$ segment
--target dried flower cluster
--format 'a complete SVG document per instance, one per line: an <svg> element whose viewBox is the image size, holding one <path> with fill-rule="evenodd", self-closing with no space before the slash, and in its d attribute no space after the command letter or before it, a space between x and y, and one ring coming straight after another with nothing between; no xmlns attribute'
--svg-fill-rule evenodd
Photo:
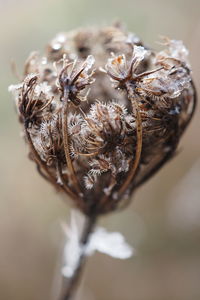
<svg viewBox="0 0 200 300"><path fill-rule="evenodd" d="M132 191L154 174L161 166L171 158L178 144L180 137L191 119L195 108L196 96L188 60L188 52L182 42L168 39L163 39L164 50L157 52L146 47L136 35L127 32L119 26L113 26L100 29L79 30L68 33L61 33L54 38L47 47L45 57L40 57L38 53L32 53L25 64L24 77L21 83L10 87L15 97L20 121L23 125L25 138L30 147L30 158L36 162L39 172L56 187L69 195L73 199L74 205L87 215L106 213L124 205L130 197Z"/></svg>

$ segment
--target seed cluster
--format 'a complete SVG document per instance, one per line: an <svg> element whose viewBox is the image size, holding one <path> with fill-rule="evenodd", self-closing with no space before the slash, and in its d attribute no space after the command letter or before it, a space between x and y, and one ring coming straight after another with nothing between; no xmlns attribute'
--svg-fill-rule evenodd
<svg viewBox="0 0 200 300"><path fill-rule="evenodd" d="M157 52L146 47L136 35L126 32L120 25L97 29L82 29L57 35L47 46L45 56L41 57L38 53L32 52L25 64L23 81L19 84L10 86L10 90L14 95L20 121L23 125L25 139L30 148L30 158L36 162L38 170L43 177L72 198L75 205L87 215L106 213L124 205L130 197L131 192L150 177L173 156L181 136L192 117L195 107L196 95L191 76L191 71L188 59L188 52L181 41L171 40L165 37L162 42L164 50Z"/></svg>

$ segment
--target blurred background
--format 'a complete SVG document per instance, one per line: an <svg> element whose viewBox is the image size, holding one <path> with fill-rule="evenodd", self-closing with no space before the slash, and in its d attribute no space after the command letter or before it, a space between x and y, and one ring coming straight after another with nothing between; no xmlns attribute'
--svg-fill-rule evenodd
<svg viewBox="0 0 200 300"><path fill-rule="evenodd" d="M0 132L1 136L0 151L0 277L0 300L56 300L59 293L60 283L60 272L62 249L65 238L59 222L69 220L69 207L65 205L60 196L37 173L34 164L27 159L27 148L20 136L20 129L11 96L7 91L8 85L17 82L11 71L10 62L14 58L20 72L29 53L33 50L43 51L45 45L58 31L67 31L76 27L92 25L105 25L117 20L124 22L129 30L135 32L150 46L155 47L160 35L183 40L190 51L190 60L193 70L193 75L199 94L200 70L199 50L200 46L200 0L122 0L33 0L0 0L0 38L1 42L0 53L1 64L0 73ZM119 261L100 254L95 254L88 262L81 288L75 299L84 300L200 300L200 150L200 113L198 108L195 117L181 141L177 157L169 163L152 179L137 191L130 206L122 212L114 213L101 219L100 223L109 230L122 232L128 241L136 250L136 255L127 261Z"/></svg>

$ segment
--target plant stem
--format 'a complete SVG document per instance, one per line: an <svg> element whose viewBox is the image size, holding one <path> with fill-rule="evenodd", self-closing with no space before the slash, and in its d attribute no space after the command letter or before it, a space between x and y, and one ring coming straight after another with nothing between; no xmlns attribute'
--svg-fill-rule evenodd
<svg viewBox="0 0 200 300"><path fill-rule="evenodd" d="M68 90L65 94L63 102L62 113L62 130L64 149L66 160L68 170L69 169L71 177L78 192L82 192L80 190L79 184L77 179L72 161L70 156L69 145L68 126L68 112L69 108L68 97Z"/></svg>
<svg viewBox="0 0 200 300"><path fill-rule="evenodd" d="M80 254L79 260L77 264L76 270L74 272L73 277L71 277L68 283L68 285L63 297L62 296L62 300L71 300L74 293L78 285L83 267L85 263L86 259L86 254L85 252L86 246L89 240L90 234L91 234L96 223L96 215L90 217L88 217L85 222L82 235L80 242L80 246L82 249L81 256Z"/></svg>
<svg viewBox="0 0 200 300"><path fill-rule="evenodd" d="M135 155L133 163L131 170L130 170L125 182L124 183L121 187L119 191L119 194L122 195L128 187L130 183L133 179L135 175L138 168L141 156L142 148L142 138L143 140L142 131L142 120L140 111L139 106L137 101L138 95L133 93L133 89L129 83L127 83L126 86L128 97L129 100L131 101L132 107L133 112L136 118L136 129L137 141Z"/></svg>

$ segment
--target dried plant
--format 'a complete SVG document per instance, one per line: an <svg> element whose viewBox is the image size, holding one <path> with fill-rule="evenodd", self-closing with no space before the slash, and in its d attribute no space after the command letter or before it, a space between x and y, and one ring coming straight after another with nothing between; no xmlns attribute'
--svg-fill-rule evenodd
<svg viewBox="0 0 200 300"><path fill-rule="evenodd" d="M132 192L158 171L174 154L181 136L189 123L195 110L196 94L191 75L191 70L188 60L188 52L181 41L171 40L165 37L162 42L164 50L157 52L145 46L137 36L126 32L120 25L97 29L83 29L57 35L47 46L45 56L41 57L38 53L32 53L25 64L23 81L18 85L10 86L15 98L20 121L23 126L24 137L30 148L30 158L36 163L39 173L59 190L67 194L72 200L73 205L89 218L81 239L82 245L86 245L91 232L98 216L115 210L124 207L131 197ZM84 251L79 256L79 261L70 282L64 299L69 299L74 289L85 256Z"/></svg>

